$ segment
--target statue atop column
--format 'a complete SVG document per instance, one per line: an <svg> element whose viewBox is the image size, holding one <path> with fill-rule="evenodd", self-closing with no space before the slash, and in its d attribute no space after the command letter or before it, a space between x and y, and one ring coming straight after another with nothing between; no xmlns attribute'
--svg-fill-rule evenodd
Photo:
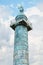
<svg viewBox="0 0 43 65"><path fill-rule="evenodd" d="M11 28L15 30L15 28L19 25L21 25L27 27L28 32L29 31L32 30L32 26L31 21L30 23L27 17L24 13L24 9L22 5L18 5L19 12L17 16L15 17L15 21L13 22L12 20L13 23L9 26L11 26Z"/></svg>
<svg viewBox="0 0 43 65"><path fill-rule="evenodd" d="M24 12L24 9L22 5L19 5L18 8L21 13Z"/></svg>

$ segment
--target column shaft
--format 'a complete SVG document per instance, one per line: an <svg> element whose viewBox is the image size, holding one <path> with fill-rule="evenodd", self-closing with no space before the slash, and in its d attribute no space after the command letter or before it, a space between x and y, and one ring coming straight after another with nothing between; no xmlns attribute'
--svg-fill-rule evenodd
<svg viewBox="0 0 43 65"><path fill-rule="evenodd" d="M14 46L14 65L29 65L28 60L28 32L26 27L21 25L19 27L18 25L15 29L15 39L14 43L15 41Z"/></svg>

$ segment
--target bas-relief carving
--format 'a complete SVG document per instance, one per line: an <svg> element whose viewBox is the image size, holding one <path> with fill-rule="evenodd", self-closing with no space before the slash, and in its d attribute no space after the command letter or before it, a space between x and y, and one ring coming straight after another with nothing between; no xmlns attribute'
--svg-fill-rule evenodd
<svg viewBox="0 0 43 65"><path fill-rule="evenodd" d="M14 48L15 46L14 51L14 57L15 63L14 61L15 65L20 65L18 64L23 65L28 65L28 33L27 28L22 26L18 26L15 31L15 41Z"/></svg>

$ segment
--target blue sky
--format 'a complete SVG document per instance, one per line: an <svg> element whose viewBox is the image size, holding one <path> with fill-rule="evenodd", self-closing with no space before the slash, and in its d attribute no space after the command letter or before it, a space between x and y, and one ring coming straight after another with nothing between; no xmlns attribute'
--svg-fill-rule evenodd
<svg viewBox="0 0 43 65"><path fill-rule="evenodd" d="M20 4L22 4L24 8L25 11L24 12L26 16L27 16L29 20L32 24L33 30L32 29L29 33L28 31L28 37L29 51L29 64L32 65L43 65L43 0L0 0L0 65L13 65L13 54L14 48L13 50L14 46L14 40L15 36L14 38L15 34L15 33L10 27L11 19L14 24L15 18L15 17L18 13L18 8L16 7Z"/></svg>
<svg viewBox="0 0 43 65"><path fill-rule="evenodd" d="M43 1L43 0L0 0L0 5L3 5L8 6L13 5L14 8L10 8L14 10L14 11L13 15L17 15L14 13L17 13L17 10L16 12L17 8L16 10L17 4L21 4L25 7L23 8L27 8L30 7L35 6L39 3L42 3Z"/></svg>
<svg viewBox="0 0 43 65"><path fill-rule="evenodd" d="M6 5L15 4L15 5L19 3L23 3L21 2L26 3L31 2L36 3L43 2L43 0L21 0L23 1L19 0L0 0L0 4Z"/></svg>

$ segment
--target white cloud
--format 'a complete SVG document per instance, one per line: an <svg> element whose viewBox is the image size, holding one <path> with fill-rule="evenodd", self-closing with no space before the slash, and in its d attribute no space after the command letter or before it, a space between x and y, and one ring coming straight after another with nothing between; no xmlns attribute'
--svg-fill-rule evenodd
<svg viewBox="0 0 43 65"><path fill-rule="evenodd" d="M7 6L2 5L1 7L0 5L0 64L3 65L3 64L6 65L7 64L8 65L8 64L12 65L13 61L13 48L12 47L14 46L11 46L9 41L10 37L10 36L12 32L11 30L12 30L10 27L10 20L14 18L12 15L12 10L9 10L11 9ZM9 60L8 61L8 59L9 59ZM10 63L9 64L9 62L10 62Z"/></svg>
<svg viewBox="0 0 43 65"><path fill-rule="evenodd" d="M14 44L14 32L10 35L10 39L9 42L11 46Z"/></svg>
<svg viewBox="0 0 43 65"><path fill-rule="evenodd" d="M30 61L29 61L30 62L30 65L39 65L39 62L40 62L40 65L43 65L42 63L43 63L43 59L42 58L43 57L43 11L40 10L40 8L42 8L42 6L40 6L40 8L38 8L38 6L35 7L36 6L29 8L26 10L25 14L26 14L30 21L32 21L33 30L28 33L30 35L28 36L28 42L29 42L29 53L30 53L30 58L29 57ZM4 65L6 65L6 64L9 63L8 65L12 65L12 61L13 61L13 43L14 43L14 31L9 26L10 25L10 22L9 21L15 18L15 17L12 16L11 14L13 13L9 10L9 7L7 11L5 6L0 6L0 20L1 22L0 22L0 60L2 60L2 63L0 62L1 65L3 65L2 63L4 62ZM4 22L4 17L6 19ZM13 7L13 5L10 6ZM8 18L7 20L6 18ZM4 60L2 60L3 58ZM10 64L11 61L11 64ZM1 14L1 13L3 13ZM9 32L9 31L11 31ZM39 57L41 57L39 58ZM6 62L8 62L6 63ZM41 62L40 62L41 61Z"/></svg>
<svg viewBox="0 0 43 65"><path fill-rule="evenodd" d="M43 59L43 40L42 42L43 38L43 10L42 12L43 7L41 6L33 6L35 7L27 8L27 9L25 13L27 17L28 17L30 22L32 22L33 30L28 33L28 37L29 47L29 58L30 62L29 60L30 64L31 65L43 65L43 61L42 63ZM40 5L40 4L39 3L39 5Z"/></svg>
<svg viewBox="0 0 43 65"><path fill-rule="evenodd" d="M27 8L26 12L24 13L28 16L27 17L35 15L42 16L43 16L43 12L39 11L41 10L36 7L30 7L32 8Z"/></svg>
<svg viewBox="0 0 43 65"><path fill-rule="evenodd" d="M39 11L43 12L43 8L42 5L43 7L43 2L39 4L37 4L37 7L41 10Z"/></svg>
<svg viewBox="0 0 43 65"><path fill-rule="evenodd" d="M6 46L2 46L1 50L4 54L7 50Z"/></svg>
<svg viewBox="0 0 43 65"><path fill-rule="evenodd" d="M0 18L6 18L7 17L8 19L9 15L11 15L12 11L10 11L10 8L6 6L2 5L1 7L0 5Z"/></svg>
<svg viewBox="0 0 43 65"><path fill-rule="evenodd" d="M12 11L10 7L11 6L8 6L0 5L0 22L1 24L5 24L6 27L10 26L10 21L13 19L15 18L12 16L13 11L12 13Z"/></svg>

